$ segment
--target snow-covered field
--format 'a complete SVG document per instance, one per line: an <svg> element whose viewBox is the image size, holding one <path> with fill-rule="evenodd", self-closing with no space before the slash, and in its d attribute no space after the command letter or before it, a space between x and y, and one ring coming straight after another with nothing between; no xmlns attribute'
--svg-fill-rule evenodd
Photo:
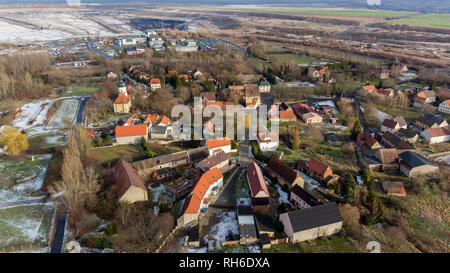
<svg viewBox="0 0 450 273"><path fill-rule="evenodd" d="M380 123L381 123L386 119L391 119L392 117L392 116L385 113L381 111L380 112L377 108L377 118Z"/></svg>
<svg viewBox="0 0 450 273"><path fill-rule="evenodd" d="M220 220L220 222L219 222L213 226L210 232L210 236L211 236L217 240L224 241L226 241L226 237L227 237L230 231L231 231L233 235L239 235L239 230L238 223L235 211L229 211L225 212L221 212L218 216Z"/></svg>
<svg viewBox="0 0 450 273"><path fill-rule="evenodd" d="M75 12L30 12L22 14L15 14L13 20L21 21L35 26L17 25L4 20L0 20L0 43L18 43L31 42L59 40L89 35L104 36L122 32L137 32L131 25L113 16L105 16L85 17L83 14ZM108 29L103 25L107 25L110 29Z"/></svg>
<svg viewBox="0 0 450 273"><path fill-rule="evenodd" d="M78 108L80 104L80 100L76 99L68 99L63 101L56 112L48 123L46 127L46 129L59 129L64 128L66 127L66 123L73 123L75 120L78 110Z"/></svg>
<svg viewBox="0 0 450 273"><path fill-rule="evenodd" d="M14 186L8 189L0 189L0 205L4 205L12 202L27 201L37 200L42 198L42 196L31 196L30 193L37 191L42 187L46 174L49 162L52 156L51 154L45 154L47 155L35 156L36 165L30 165L30 163L21 162L15 163L15 167L18 173L20 172L22 167L24 168L33 169L33 172L37 172L37 177L28 181ZM10 168L5 160L0 163L0 171L4 173ZM21 163L23 166L20 166Z"/></svg>
<svg viewBox="0 0 450 273"><path fill-rule="evenodd" d="M35 101L28 103L24 105L20 108L20 116L15 119L12 123L13 126L20 128L24 130L44 124L46 120L46 116L49 109L54 102L54 100L41 100L39 101Z"/></svg>
<svg viewBox="0 0 450 273"><path fill-rule="evenodd" d="M29 206L20 206L0 209L0 247L17 246L21 246L26 247L32 244L35 245L43 246L48 242L50 228L53 220L55 207L53 203L47 203L49 204L44 204Z"/></svg>

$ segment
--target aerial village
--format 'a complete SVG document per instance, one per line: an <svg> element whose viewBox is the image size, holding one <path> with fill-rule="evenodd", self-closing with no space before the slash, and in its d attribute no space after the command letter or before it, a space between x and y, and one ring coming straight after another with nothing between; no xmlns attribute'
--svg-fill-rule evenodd
<svg viewBox="0 0 450 273"><path fill-rule="evenodd" d="M145 249L154 252L264 252L291 251L292 245L317 240L333 240L346 237L356 227L360 228L362 223L380 228L387 216L389 198L406 198L418 179L440 179L444 168L448 168L448 152L450 148L450 91L444 88L409 83L414 74L404 64L397 62L371 70L369 80L352 89L337 84L342 73L356 68L346 64L330 63L305 66L296 81L284 79L268 68L260 73L248 68L231 80L216 72L200 69L188 54L206 54L220 50L230 54L250 54L252 45L243 53L242 48L229 43L218 49L208 40L182 39L163 40L158 33L151 31L145 36L119 38L114 43L126 53L123 57L129 64L115 67L102 76L103 91L94 93L86 99L81 126L86 132L92 145L90 149L103 167L101 177L105 182L101 191L110 194L102 206L125 206L106 218L113 219L105 226L117 229L117 221L129 213L126 205L137 206L152 214L149 219L161 224L146 231L134 229L125 220L119 225L130 232L143 233L152 243ZM212 106L225 110L227 105L241 105L249 109L267 108L267 127L258 129L256 140L237 140L215 136L216 128L206 117L202 117L202 140L178 140L173 137L176 119L170 116L171 107L182 101L193 108L192 100L198 96L203 107ZM183 54L183 66L152 66L154 59L159 58L165 51ZM72 239L71 244L100 248L89 232ZM289 95L290 90L313 86L325 87L320 94ZM118 245L122 243L114 238L115 231L93 231ZM349 251L362 248L350 238L345 244ZM272 123L279 123L279 134L268 131ZM395 107L399 107L395 115L382 112ZM349 215L356 210L358 216L355 224ZM245 115L246 133L252 120ZM151 218L159 215L171 215L167 218ZM154 54L145 60L148 49ZM400 84L389 84L394 79Z"/></svg>

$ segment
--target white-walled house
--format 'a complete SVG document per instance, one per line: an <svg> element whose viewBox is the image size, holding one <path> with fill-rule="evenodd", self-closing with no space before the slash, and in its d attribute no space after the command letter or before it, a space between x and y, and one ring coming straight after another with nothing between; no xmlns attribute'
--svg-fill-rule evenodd
<svg viewBox="0 0 450 273"><path fill-rule="evenodd" d="M223 176L221 172L218 168L213 168L203 174L200 178L196 185L193 189L191 193L186 199L182 209L181 214L177 221L177 226L181 227L185 227L194 223L198 220L198 217L202 209L208 208L210 200L209 197L213 194L217 194L219 190L223 185Z"/></svg>
<svg viewBox="0 0 450 273"><path fill-rule="evenodd" d="M226 153L230 153L231 151L231 140L225 137L224 138L216 139L210 139L206 140L206 146L208 150L210 155L213 155L221 151L225 152Z"/></svg>
<svg viewBox="0 0 450 273"><path fill-rule="evenodd" d="M450 141L450 128L448 127L436 127L438 128L433 128L427 129L423 131L419 134L423 137L427 143L431 144L445 142Z"/></svg>
<svg viewBox="0 0 450 273"><path fill-rule="evenodd" d="M258 143L260 147L261 151L275 151L277 150L279 145L279 141L278 134L276 133L258 133L257 138Z"/></svg>
<svg viewBox="0 0 450 273"><path fill-rule="evenodd" d="M439 112L450 114L450 99L448 99L439 104Z"/></svg>

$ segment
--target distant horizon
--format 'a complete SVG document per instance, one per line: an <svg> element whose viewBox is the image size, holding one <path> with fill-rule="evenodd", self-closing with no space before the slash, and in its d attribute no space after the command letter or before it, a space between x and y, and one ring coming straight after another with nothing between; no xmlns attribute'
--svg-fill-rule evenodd
<svg viewBox="0 0 450 273"><path fill-rule="evenodd" d="M346 0L286 0L282 1L268 0L181 0L75 0L0 0L0 4L60 4L72 1L73 2L79 1L83 4L104 3L124 3L169 4L183 4L188 3L200 5L217 5L221 6L234 5L252 5L291 6L305 6L321 8L335 8L358 9L366 8L376 10L409 11L427 13L450 13L450 0L446 3L439 0L429 0L425 1L419 0Z"/></svg>

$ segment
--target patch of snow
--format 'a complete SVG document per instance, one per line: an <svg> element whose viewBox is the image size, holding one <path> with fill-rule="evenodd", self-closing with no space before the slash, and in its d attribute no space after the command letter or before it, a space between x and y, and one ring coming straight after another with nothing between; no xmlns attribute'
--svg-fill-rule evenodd
<svg viewBox="0 0 450 273"><path fill-rule="evenodd" d="M392 117L392 116L385 113L376 109L378 111L376 112L378 121L381 123L386 119L391 119Z"/></svg>
<svg viewBox="0 0 450 273"><path fill-rule="evenodd" d="M64 128L66 127L66 123L73 123L75 120L78 109L80 102L80 100L76 99L66 99L61 104L56 112L48 123L46 128L49 129L59 129Z"/></svg>
<svg viewBox="0 0 450 273"><path fill-rule="evenodd" d="M440 163L445 164L450 166L450 155L445 155L447 156L438 157L433 160L436 161Z"/></svg>
<svg viewBox="0 0 450 273"><path fill-rule="evenodd" d="M26 104L21 107L20 116L15 119L12 123L13 126L24 130L29 128L38 126L39 125L43 125L46 120L46 116L49 109L54 102L54 100L42 100L38 101L31 102Z"/></svg>
<svg viewBox="0 0 450 273"><path fill-rule="evenodd" d="M248 249L249 253L260 253L262 252L260 247L257 245L252 245L248 246Z"/></svg>
<svg viewBox="0 0 450 273"><path fill-rule="evenodd" d="M275 184L275 188L276 188L280 196L278 200L280 203L284 203L291 204L288 197L288 193L284 192L279 184Z"/></svg>
<svg viewBox="0 0 450 273"><path fill-rule="evenodd" d="M213 226L210 232L210 236L217 240L222 241L226 241L228 235L230 231L234 235L239 235L239 230L238 223L235 211L229 211L225 212L219 213L218 217L221 221L219 222Z"/></svg>
<svg viewBox="0 0 450 273"><path fill-rule="evenodd" d="M312 190L313 190L320 186L320 183L314 179L308 176L304 173L300 171L296 170L302 177L303 178L307 189Z"/></svg>

